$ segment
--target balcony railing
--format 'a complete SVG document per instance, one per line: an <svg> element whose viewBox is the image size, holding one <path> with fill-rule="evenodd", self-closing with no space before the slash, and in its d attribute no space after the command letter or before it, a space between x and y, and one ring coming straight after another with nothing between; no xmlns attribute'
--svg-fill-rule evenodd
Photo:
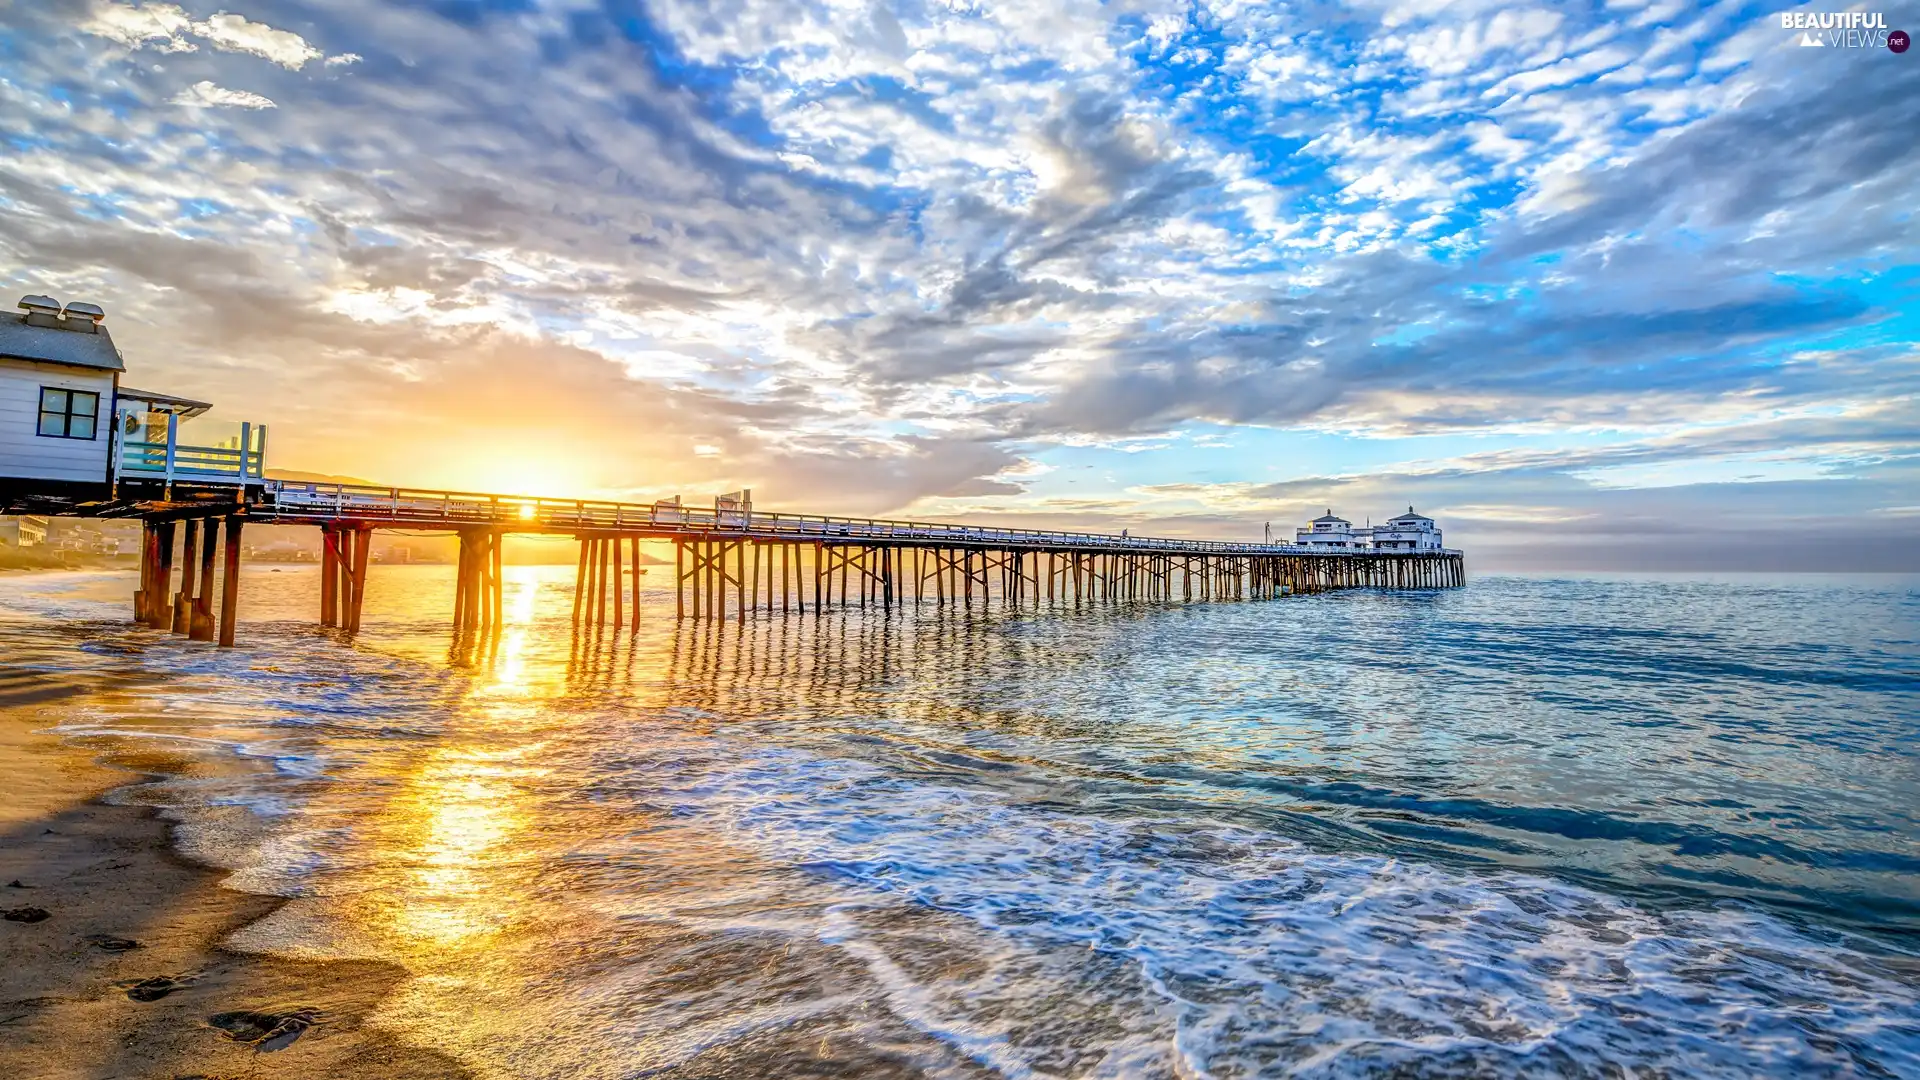
<svg viewBox="0 0 1920 1080"><path fill-rule="evenodd" d="M239 424L238 434L212 446L184 444L180 441L178 418L169 413L165 442L125 441L119 443L116 470L117 478L155 480L167 483L231 485L240 486L260 483L263 477L266 439L266 425Z"/></svg>

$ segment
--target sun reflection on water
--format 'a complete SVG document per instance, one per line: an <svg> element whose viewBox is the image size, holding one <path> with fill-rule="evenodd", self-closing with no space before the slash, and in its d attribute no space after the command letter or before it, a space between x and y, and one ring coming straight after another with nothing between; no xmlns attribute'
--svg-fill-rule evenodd
<svg viewBox="0 0 1920 1080"><path fill-rule="evenodd" d="M524 827L515 779L525 771L512 760L521 754L493 755L475 751L449 750L436 753L409 779L407 791L394 801L392 811L401 827L395 839L394 860L407 868L404 896L389 909L393 931L400 938L439 947L463 945L502 929L511 906L498 903L494 887L496 853Z"/></svg>
<svg viewBox="0 0 1920 1080"><path fill-rule="evenodd" d="M528 786L546 771L527 762L538 760L545 743L524 738L542 725L542 704L564 691L564 679L549 665L529 662L529 643L543 582L534 574L508 567L501 630L477 678L465 686L459 699L446 702L446 743L422 757L403 779L385 814L390 825L378 860L406 869L386 916L396 939L439 950L472 946L506 929L518 907L513 841L527 830L535 799Z"/></svg>

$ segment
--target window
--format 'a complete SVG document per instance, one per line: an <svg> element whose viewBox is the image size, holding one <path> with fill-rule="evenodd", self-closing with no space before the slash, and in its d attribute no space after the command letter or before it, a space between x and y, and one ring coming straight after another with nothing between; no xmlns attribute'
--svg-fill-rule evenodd
<svg viewBox="0 0 1920 1080"><path fill-rule="evenodd" d="M41 391L38 432L41 436L90 440L95 438L99 399L98 392L58 389L43 387Z"/></svg>

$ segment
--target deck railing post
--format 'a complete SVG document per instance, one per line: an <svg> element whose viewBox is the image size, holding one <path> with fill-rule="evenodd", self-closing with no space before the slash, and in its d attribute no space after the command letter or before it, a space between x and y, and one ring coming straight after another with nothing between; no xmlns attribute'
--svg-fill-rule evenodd
<svg viewBox="0 0 1920 1080"><path fill-rule="evenodd" d="M167 415L167 429L164 462L164 475L165 497L171 500L176 461L177 437L177 414L170 412Z"/></svg>

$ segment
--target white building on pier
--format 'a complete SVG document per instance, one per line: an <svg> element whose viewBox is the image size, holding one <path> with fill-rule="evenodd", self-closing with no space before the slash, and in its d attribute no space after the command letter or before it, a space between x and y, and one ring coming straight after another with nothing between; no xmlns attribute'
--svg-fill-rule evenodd
<svg viewBox="0 0 1920 1080"><path fill-rule="evenodd" d="M1296 532L1296 544L1316 550L1357 550L1367 547L1369 530L1357 530L1346 520L1335 515L1329 509L1327 514L1314 520Z"/></svg>
<svg viewBox="0 0 1920 1080"><path fill-rule="evenodd" d="M1374 550L1417 551L1437 551L1443 548L1441 531L1431 518L1416 513L1410 504L1406 513L1392 518L1386 524L1372 528L1371 545Z"/></svg>
<svg viewBox="0 0 1920 1080"><path fill-rule="evenodd" d="M1297 530L1295 543L1310 550L1333 551L1438 551L1443 549L1441 532L1432 519L1416 513L1410 505L1407 513L1397 516L1380 526L1355 526L1330 511Z"/></svg>

